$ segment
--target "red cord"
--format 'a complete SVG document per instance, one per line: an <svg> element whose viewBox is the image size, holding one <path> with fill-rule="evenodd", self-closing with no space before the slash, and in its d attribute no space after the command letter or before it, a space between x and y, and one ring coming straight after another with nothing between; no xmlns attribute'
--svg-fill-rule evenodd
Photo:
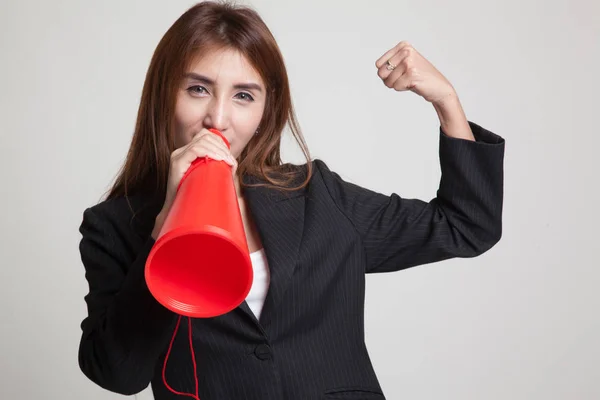
<svg viewBox="0 0 600 400"><path fill-rule="evenodd" d="M190 348L194 370L195 388L195 395L197 400L201 400L199 398L199 385L197 375L197 366L195 357L195 353L193 348L192 333L192 322L190 317L188 317L188 324L189 340Z"/></svg>
<svg viewBox="0 0 600 400"><path fill-rule="evenodd" d="M195 358L195 354L193 349L192 338L192 330L191 319L192 318L188 317L188 327L189 341L193 364L194 368L195 394L179 392L175 390L167 383L166 378L166 371L167 361L171 351L173 343L180 325L181 319L181 315L180 315L177 322L174 333L169 346L164 362L163 367L163 371L162 375L165 386L172 392L176 394L191 397L196 400L200 400L199 395L199 387L197 375L197 367Z"/></svg>

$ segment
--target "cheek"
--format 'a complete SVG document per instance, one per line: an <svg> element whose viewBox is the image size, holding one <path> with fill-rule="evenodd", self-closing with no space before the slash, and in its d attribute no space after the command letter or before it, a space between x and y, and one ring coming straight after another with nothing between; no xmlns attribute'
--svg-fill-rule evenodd
<svg viewBox="0 0 600 400"><path fill-rule="evenodd" d="M239 140L246 143L253 137L261 119L261 113L256 112L252 112L245 115L236 122L237 127L236 131Z"/></svg>
<svg viewBox="0 0 600 400"><path fill-rule="evenodd" d="M184 100L179 100L176 105L175 112L175 136L176 144L179 144L179 147L187 143L191 138L187 136L193 128L199 124L203 117L203 111L197 104L195 105L188 101Z"/></svg>
<svg viewBox="0 0 600 400"><path fill-rule="evenodd" d="M247 145L254 135L256 130L248 130L248 127L254 126L258 124L258 122L248 121L247 125L243 125L236 129L236 139L233 145L231 150L234 156L237 157L241 154L243 150Z"/></svg>
<svg viewBox="0 0 600 400"><path fill-rule="evenodd" d="M185 127L189 127L195 124L202 119L203 112L202 108L192 102L184 100L182 100L177 103L175 111L175 117L177 122L177 126L185 128Z"/></svg>

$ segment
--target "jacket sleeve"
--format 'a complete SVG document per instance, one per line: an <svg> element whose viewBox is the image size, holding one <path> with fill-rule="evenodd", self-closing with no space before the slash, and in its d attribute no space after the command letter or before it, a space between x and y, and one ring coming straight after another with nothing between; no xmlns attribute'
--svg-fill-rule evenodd
<svg viewBox="0 0 600 400"><path fill-rule="evenodd" d="M84 211L80 230L82 237L79 247L89 291L85 298L88 314L81 324L82 334L79 350L79 364L82 371L89 379L107 390L126 395L132 395L145 389L152 379L157 361L167 345L174 329L175 315L161 305L153 298L146 285L144 276L145 262L155 240L150 236L134 245L132 239L126 240L122 230L109 218L101 215L99 211L89 208Z"/></svg>
<svg viewBox="0 0 600 400"><path fill-rule="evenodd" d="M474 257L487 251L500 240L502 233L503 182L503 163L505 142L503 138L470 121L468 121L477 141L449 137L440 129L439 153L441 169L441 178L437 196L428 202L422 200L402 198L397 194L383 195L343 180L337 173L333 172L320 160L315 161L333 200L344 215L348 218L362 238L367 260L366 273L373 273L394 271L456 257Z"/></svg>

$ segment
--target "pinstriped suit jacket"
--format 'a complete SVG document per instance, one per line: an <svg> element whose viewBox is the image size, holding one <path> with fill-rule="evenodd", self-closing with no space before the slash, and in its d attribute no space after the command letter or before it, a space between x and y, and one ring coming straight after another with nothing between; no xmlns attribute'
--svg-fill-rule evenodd
<svg viewBox="0 0 600 400"><path fill-rule="evenodd" d="M500 239L502 227L504 139L470 121L477 142L447 137L440 129L440 160L442 175L437 197L428 202L380 194L343 180L320 160L314 160L315 169L309 185L303 190L288 194L264 188L246 188L246 198L262 239L271 271L271 284L259 321L245 302L231 312L215 318L192 319L193 344L198 364L199 393L202 400L244 399L249 400L385 399L364 343L364 318L365 273L389 272L455 257L474 257L488 250ZM151 383L156 400L183 398L168 391L162 381L163 360L178 317L160 305L149 292L144 282L144 264L154 241L150 235L156 215L162 203L140 195L129 198L135 217L124 197L106 201L84 210L81 227L80 251L90 291L85 298L89 315L83 320L79 356L80 367L87 377L105 389L123 394L135 394ZM187 319L183 319L166 368L166 381L177 391L194 393L194 378L187 333Z"/></svg>

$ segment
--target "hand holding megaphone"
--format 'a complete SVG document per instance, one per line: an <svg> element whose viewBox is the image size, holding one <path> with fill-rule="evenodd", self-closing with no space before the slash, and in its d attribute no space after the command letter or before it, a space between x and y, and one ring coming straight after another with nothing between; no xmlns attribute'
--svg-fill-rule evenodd
<svg viewBox="0 0 600 400"><path fill-rule="evenodd" d="M193 162L198 158L208 157L214 160L222 160L229 164L232 168L232 175L235 177L238 165L227 144L220 134L211 131L207 129L203 129L195 134L189 143L173 151L171 155L169 174L165 199L163 206L156 219L154 228L152 232L152 236L155 240L173 203L179 183Z"/></svg>

